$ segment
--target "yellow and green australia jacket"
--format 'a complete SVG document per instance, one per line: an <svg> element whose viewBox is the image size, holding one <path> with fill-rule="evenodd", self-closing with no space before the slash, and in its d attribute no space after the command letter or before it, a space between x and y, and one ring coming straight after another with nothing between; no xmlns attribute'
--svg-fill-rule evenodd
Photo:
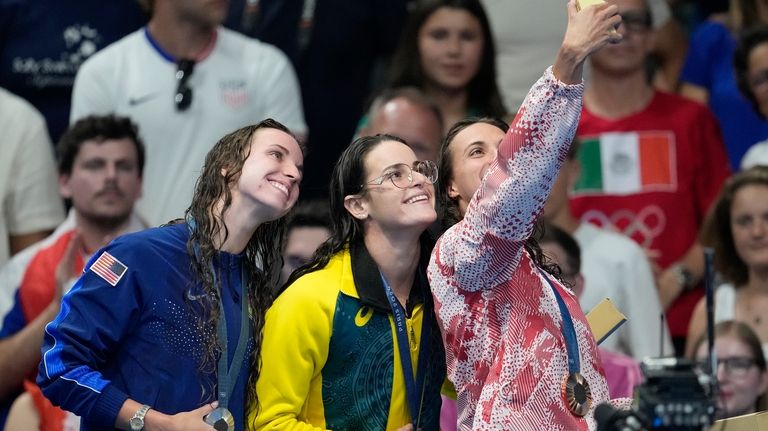
<svg viewBox="0 0 768 431"><path fill-rule="evenodd" d="M379 271L363 244L359 242L333 256L324 268L304 275L288 287L275 301L266 316L262 342L260 375L256 386L259 408L250 407L248 423L251 430L306 430L315 429L348 430L395 430L411 422L392 312L384 290ZM416 368L420 349L429 348L426 374L418 426L425 431L439 429L440 388L445 378L444 352L424 271L428 257L427 249L406 305L406 321L412 366ZM422 321L426 318L431 319L430 333L427 340L421 340Z"/></svg>

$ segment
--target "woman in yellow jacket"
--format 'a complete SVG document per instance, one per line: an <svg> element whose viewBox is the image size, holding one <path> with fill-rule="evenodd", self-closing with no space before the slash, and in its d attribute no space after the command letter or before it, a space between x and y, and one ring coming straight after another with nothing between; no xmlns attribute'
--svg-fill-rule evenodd
<svg viewBox="0 0 768 431"><path fill-rule="evenodd" d="M434 184L438 176L434 162L416 160L415 154L401 139L386 135L359 138L347 148L335 166L330 186L333 226L331 238L318 250L313 261L293 275L267 314L263 334L260 374L256 386L257 399L251 403L248 419L250 429L416 430L438 430L441 387L445 377L444 353L425 273L432 245L427 229L436 220Z"/></svg>

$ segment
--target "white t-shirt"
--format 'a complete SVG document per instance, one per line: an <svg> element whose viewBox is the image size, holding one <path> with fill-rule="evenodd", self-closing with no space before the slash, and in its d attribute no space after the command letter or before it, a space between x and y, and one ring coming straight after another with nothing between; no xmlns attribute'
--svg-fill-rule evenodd
<svg viewBox="0 0 768 431"><path fill-rule="evenodd" d="M567 22L566 2L551 0L481 0L490 21L496 49L496 61L497 81L505 106L509 112L517 112L530 88L548 66L552 65L562 42Z"/></svg>
<svg viewBox="0 0 768 431"><path fill-rule="evenodd" d="M723 321L734 320L735 316L736 296L736 291L734 286L729 283L723 283L718 286L715 291L715 298L714 302L715 306L713 311L714 315L715 324Z"/></svg>
<svg viewBox="0 0 768 431"><path fill-rule="evenodd" d="M584 310L588 311L606 297L611 299L616 307L627 317L627 322L603 342L600 346L609 350L620 351L639 360L649 356L656 357L660 354L660 339L663 330L664 348L664 355L673 354L673 350L667 324L661 325L662 310L650 265L642 248L625 236L583 222L573 235L581 249L582 268L581 272L585 279L585 287L579 301Z"/></svg>
<svg viewBox="0 0 768 431"><path fill-rule="evenodd" d="M54 161L53 150L43 117L29 103L5 90L0 87L0 266L6 262L10 255L9 235L20 235L54 229L64 218L63 205L57 189L57 171Z"/></svg>
<svg viewBox="0 0 768 431"><path fill-rule="evenodd" d="M100 51L83 64L76 77L72 99L71 122L88 115L113 113L133 118L146 145L146 161L143 180L143 197L138 203L138 210L154 226L182 216L184 211L190 203L195 183L201 171L206 154L223 135L247 125L254 124L266 118L274 118L299 135L306 132L298 83L293 69L284 54L274 47L220 27L215 45L208 56L196 64L188 82L192 92L192 104L186 111L177 111L174 101L177 87L176 64L165 57L151 44L144 29L140 29Z"/></svg>
<svg viewBox="0 0 768 431"><path fill-rule="evenodd" d="M741 170L745 170L757 166L768 166L768 139L754 144L746 152L741 161Z"/></svg>

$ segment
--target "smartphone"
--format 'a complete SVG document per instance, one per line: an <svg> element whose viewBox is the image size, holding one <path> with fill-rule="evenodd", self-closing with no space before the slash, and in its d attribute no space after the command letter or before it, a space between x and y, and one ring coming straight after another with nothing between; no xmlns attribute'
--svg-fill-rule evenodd
<svg viewBox="0 0 768 431"><path fill-rule="evenodd" d="M594 5L598 5L606 2L604 1L606 0L577 0L576 5L578 11L579 9L579 11L584 8ZM616 27L610 30L610 32L615 34L616 33L618 29L618 24Z"/></svg>
<svg viewBox="0 0 768 431"><path fill-rule="evenodd" d="M601 4L605 2L604 0L577 0L576 5L577 5L577 9L580 10L589 6Z"/></svg>

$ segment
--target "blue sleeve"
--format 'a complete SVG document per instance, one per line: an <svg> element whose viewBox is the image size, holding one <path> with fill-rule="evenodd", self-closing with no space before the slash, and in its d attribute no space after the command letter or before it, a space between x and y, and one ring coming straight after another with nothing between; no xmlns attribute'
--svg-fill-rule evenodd
<svg viewBox="0 0 768 431"><path fill-rule="evenodd" d="M54 320L46 326L37 382L46 397L53 403L84 418L88 423L98 425L99 429L113 428L119 412L128 395L118 388L103 374L106 369L113 368L120 358L117 354L124 339L133 329L139 320L142 307L142 294L136 266L131 264L131 255L139 256L139 252L130 250L123 240L118 239L104 249L97 252L86 266L83 274L71 290L63 298L60 312ZM99 259L106 251L125 267L119 279L114 285L106 280L121 269L113 264L106 278L98 274Z"/></svg>
<svg viewBox="0 0 768 431"><path fill-rule="evenodd" d="M27 322L22 309L20 300L19 289L17 288L14 295L14 302L12 307L7 314L3 317L2 326L0 329L0 340L10 337L22 330L26 326Z"/></svg>
<svg viewBox="0 0 768 431"><path fill-rule="evenodd" d="M680 77L681 82L690 83L708 89L712 89L715 70L718 62L723 60L718 57L732 53L732 46L729 50L727 45L733 43L728 29L716 23L706 22L699 26L692 36L684 65Z"/></svg>

